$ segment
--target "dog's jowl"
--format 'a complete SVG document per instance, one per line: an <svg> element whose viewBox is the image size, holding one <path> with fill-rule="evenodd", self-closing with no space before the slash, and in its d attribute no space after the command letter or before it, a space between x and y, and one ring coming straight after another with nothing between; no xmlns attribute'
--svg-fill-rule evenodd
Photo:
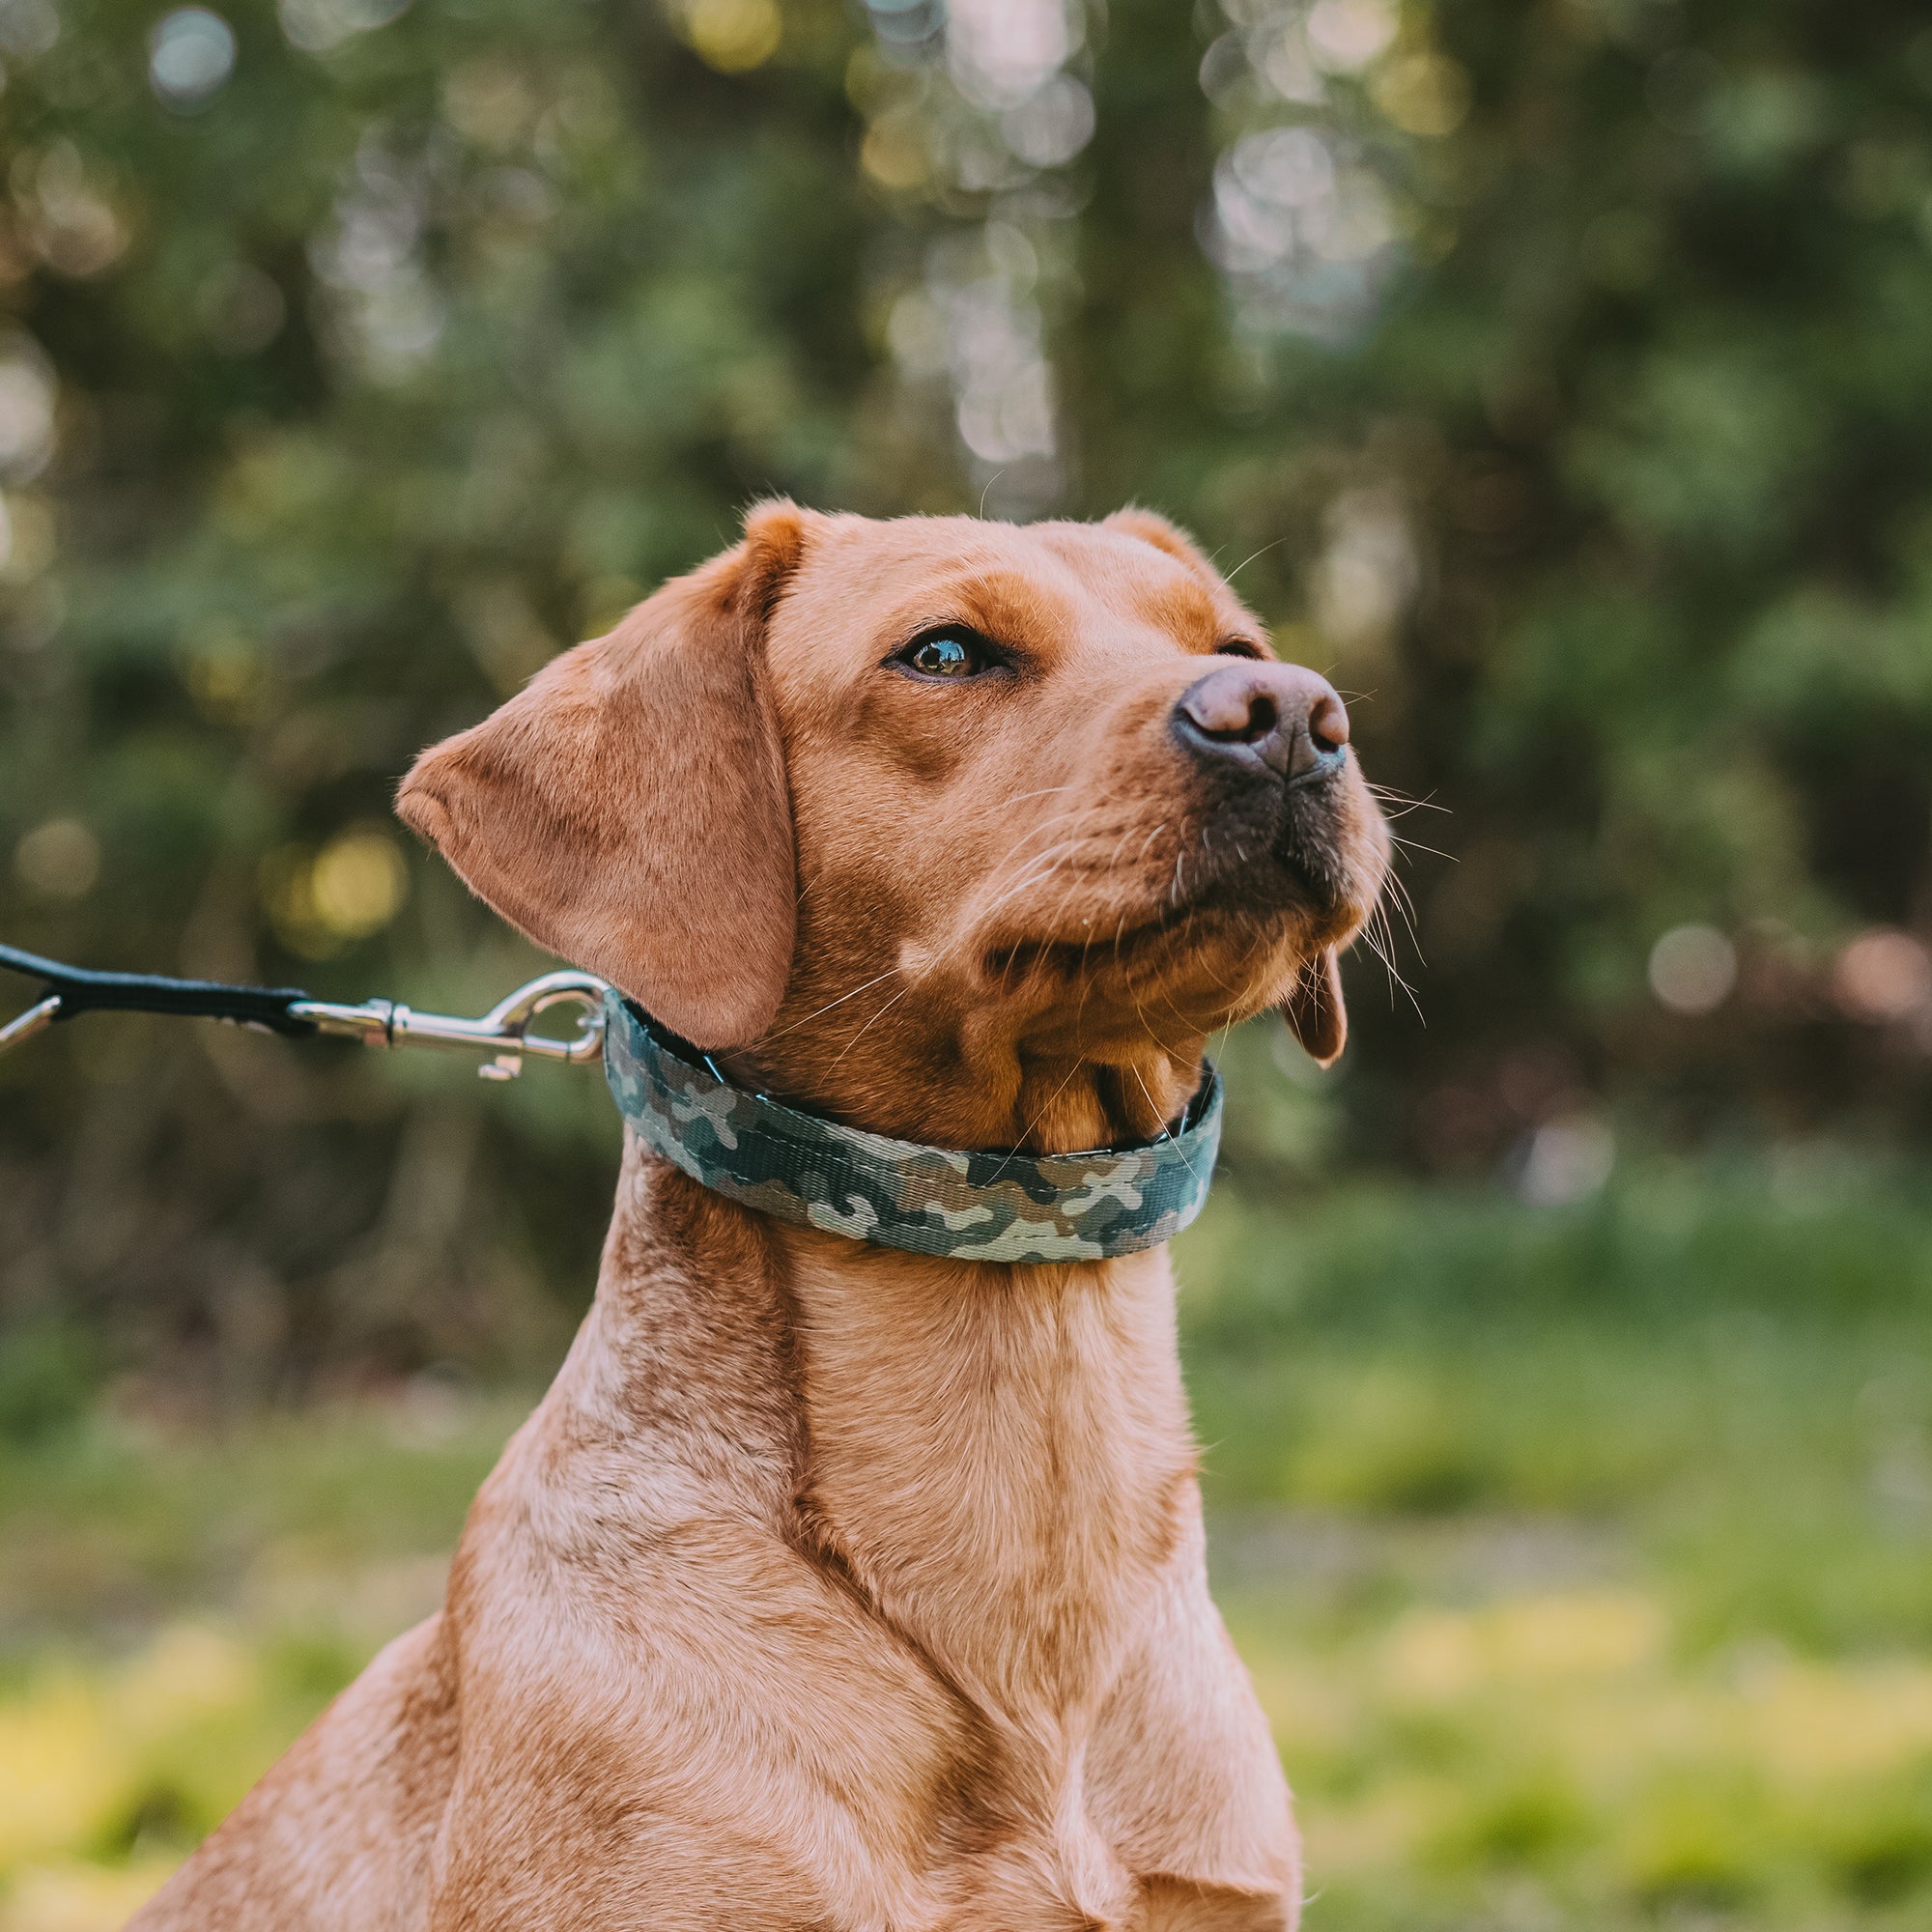
<svg viewBox="0 0 1932 1932"><path fill-rule="evenodd" d="M440 1614L389 1645L144 1911L144 1928L612 1928L937 1932L937 1928L1290 1927L1301 1885L1289 1795L1259 1708L1210 1601L1164 1239L1200 1207L1219 1118L1203 1046L1221 1025L1276 1007L1318 1060L1340 1053L1346 1029L1336 961L1381 888L1388 838L1350 751L1347 710L1321 676L1276 660L1259 624L1182 534L1139 511L1093 526L820 516L780 502L753 511L739 544L550 666L492 717L420 757L399 808L483 900L542 945L611 981L611 1071L628 1131L596 1300L555 1382L475 1499Z"/></svg>

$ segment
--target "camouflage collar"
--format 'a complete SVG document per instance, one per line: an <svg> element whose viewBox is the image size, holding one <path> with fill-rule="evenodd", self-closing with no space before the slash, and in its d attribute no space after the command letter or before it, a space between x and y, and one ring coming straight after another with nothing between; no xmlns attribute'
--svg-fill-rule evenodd
<svg viewBox="0 0 1932 1932"><path fill-rule="evenodd" d="M613 989L606 996L606 1074L621 1114L645 1145L703 1184L727 1197L786 1221L916 1253L992 1262L1059 1262L1111 1258L1162 1243L1195 1219L1206 1199L1220 1139L1222 1085L1211 1065L1177 1133L1141 1145L1049 1156L997 1151L956 1151L901 1142L828 1121L729 1085L699 1051L674 1037Z"/></svg>

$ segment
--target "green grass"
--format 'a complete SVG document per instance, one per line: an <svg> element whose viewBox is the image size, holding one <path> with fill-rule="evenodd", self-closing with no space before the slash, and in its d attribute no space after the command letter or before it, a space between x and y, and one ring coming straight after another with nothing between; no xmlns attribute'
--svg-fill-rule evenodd
<svg viewBox="0 0 1932 1932"><path fill-rule="evenodd" d="M1371 1189L1259 1208L1231 1186L1181 1246L1185 1348L1207 1460L1217 1591L1275 1725L1308 1833L1313 1932L1736 1927L1736 1932L1900 1931L1932 1922L1932 1206L1859 1171L1657 1168L1580 1209L1533 1211L1495 1198ZM393 1398L185 1438L16 1396L32 1424L0 1470L0 1928L70 1932L115 1923L382 1640L432 1605L464 1506L523 1404L417 1387Z"/></svg>
<svg viewBox="0 0 1932 1932"><path fill-rule="evenodd" d="M1657 1170L1585 1209L1535 1212L1496 1200L1355 1193L1298 1216L1224 1200L1181 1256L1192 1385L1208 1456L1219 1594L1273 1718L1308 1830L1314 1925L1337 1931L1506 1926L1918 1927L1932 1915L1932 1213L1900 1189L1842 1177Z"/></svg>

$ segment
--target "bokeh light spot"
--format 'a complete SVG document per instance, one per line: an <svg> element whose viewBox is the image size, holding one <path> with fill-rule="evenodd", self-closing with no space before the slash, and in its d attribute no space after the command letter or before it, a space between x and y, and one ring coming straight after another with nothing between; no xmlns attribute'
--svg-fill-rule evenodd
<svg viewBox="0 0 1932 1932"><path fill-rule="evenodd" d="M0 353L0 472L14 480L25 480L40 471L53 451L55 425L55 388L39 352L22 341Z"/></svg>
<svg viewBox="0 0 1932 1932"><path fill-rule="evenodd" d="M1838 956L1833 976L1833 989L1841 1008L1854 1018L1880 1024L1900 1022L1932 1006L1932 956L1918 940L1906 932L1880 928L1863 933L1850 943Z"/></svg>
<svg viewBox="0 0 1932 1932"><path fill-rule="evenodd" d="M408 888L407 867L397 843L384 832L364 830L343 834L324 848L314 865L309 885L317 920L330 932L344 939L365 938L387 924L404 904Z"/></svg>
<svg viewBox="0 0 1932 1932"><path fill-rule="evenodd" d="M694 0L685 13L685 30L692 46L708 65L723 72L746 72L765 63L777 50L782 36L782 18L774 0Z"/></svg>
<svg viewBox="0 0 1932 1932"><path fill-rule="evenodd" d="M51 50L61 38L61 20L52 0L10 0L8 4L0 8L0 52L19 60L32 60Z"/></svg>
<svg viewBox="0 0 1932 1932"><path fill-rule="evenodd" d="M1030 165L1043 168L1064 165L1081 152L1092 138L1097 121L1092 93L1075 77L1060 73L1047 81L1036 94L1001 117L1002 134L1015 155Z"/></svg>
<svg viewBox="0 0 1932 1932"><path fill-rule="evenodd" d="M1738 955L1730 939L1710 925L1691 923L1669 929L1655 942L1648 959L1648 980L1657 1001L1671 1011L1690 1016L1708 1014L1723 1004L1736 983Z"/></svg>
<svg viewBox="0 0 1932 1932"><path fill-rule="evenodd" d="M1556 1207L1576 1205L1600 1193L1609 1178L1615 1159L1615 1136L1607 1123L1588 1114L1573 1114L1542 1123L1530 1138L1518 1185L1519 1196L1530 1206Z"/></svg>
<svg viewBox="0 0 1932 1932"><path fill-rule="evenodd" d="M1471 103L1471 90L1467 74L1457 62L1436 54L1423 52L1397 60L1377 75L1372 92L1377 108L1400 130L1415 136L1433 138L1446 135L1463 124Z"/></svg>
<svg viewBox="0 0 1932 1932"><path fill-rule="evenodd" d="M237 632L220 628L197 639L183 655L182 675L195 702L204 715L217 723L234 724L248 717L263 686L261 657L250 639Z"/></svg>
<svg viewBox="0 0 1932 1932"><path fill-rule="evenodd" d="M237 48L234 34L224 19L203 7L188 7L168 14L154 29L150 42L149 78L156 94L166 105L190 109L209 99L228 79L234 68Z"/></svg>
<svg viewBox="0 0 1932 1932"><path fill-rule="evenodd" d="M1249 192L1280 207L1302 207L1332 191L1337 175L1332 155L1322 136L1308 128L1276 128L1241 138L1231 152L1231 166L1237 180Z"/></svg>
<svg viewBox="0 0 1932 1932"><path fill-rule="evenodd" d="M1399 24L1395 9L1384 0L1319 0L1308 15L1305 31L1308 44L1321 65L1331 71L1356 72L1381 54L1394 41Z"/></svg>
<svg viewBox="0 0 1932 1932"><path fill-rule="evenodd" d="M867 174L884 187L902 192L922 186L927 176L927 153L922 128L912 115L894 112L881 117L868 130L861 149L861 163Z"/></svg>
<svg viewBox="0 0 1932 1932"><path fill-rule="evenodd" d="M270 855L261 870L262 898L280 940L290 951L309 958L327 958L344 945L372 936L393 919L408 897L408 868L397 842L380 826L366 823L344 830L316 853L300 846L287 846Z"/></svg>
<svg viewBox="0 0 1932 1932"><path fill-rule="evenodd" d="M259 352L279 335L287 318L287 303L277 283L270 275L246 263L233 262L216 270L204 281L196 296L196 308L213 347L225 355L242 356Z"/></svg>
<svg viewBox="0 0 1932 1932"><path fill-rule="evenodd" d="M984 109L1016 107L1051 79L1080 45L1081 18L1060 0L952 0L945 14L949 71L964 98Z"/></svg>
<svg viewBox="0 0 1932 1932"><path fill-rule="evenodd" d="M46 899L71 901L84 897L99 879L101 858L99 843L93 832L77 818L65 817L48 820L22 836L14 851L14 869L23 886Z"/></svg>
<svg viewBox="0 0 1932 1932"><path fill-rule="evenodd" d="M292 45L309 53L324 52L354 37L386 25L407 10L411 0L279 0L278 12L284 34Z"/></svg>

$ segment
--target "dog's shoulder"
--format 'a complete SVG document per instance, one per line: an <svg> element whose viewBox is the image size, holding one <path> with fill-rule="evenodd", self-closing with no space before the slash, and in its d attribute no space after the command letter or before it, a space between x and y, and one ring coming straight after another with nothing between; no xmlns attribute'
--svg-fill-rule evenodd
<svg viewBox="0 0 1932 1932"><path fill-rule="evenodd" d="M435 1846L457 1769L455 1688L444 1620L438 1614L389 1643L132 1920L128 1932L207 1932L210 1927L273 1925L281 1932L328 1932L351 1924L362 1932L399 1932L423 1922Z"/></svg>

